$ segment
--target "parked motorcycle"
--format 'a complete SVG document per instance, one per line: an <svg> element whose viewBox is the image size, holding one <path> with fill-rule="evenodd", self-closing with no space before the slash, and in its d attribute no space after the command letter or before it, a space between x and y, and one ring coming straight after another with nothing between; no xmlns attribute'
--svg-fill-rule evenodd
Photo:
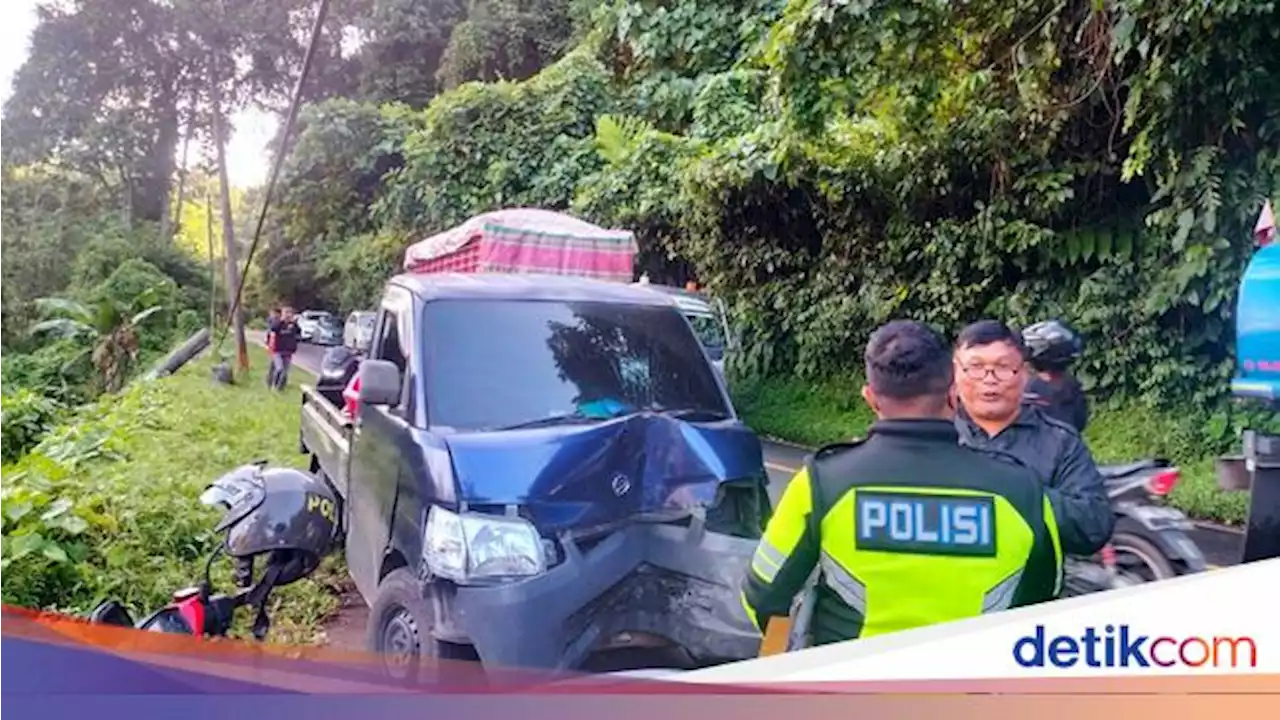
<svg viewBox="0 0 1280 720"><path fill-rule="evenodd" d="M1194 523L1181 512L1164 504L1164 500L1180 480L1180 469L1163 460L1150 459L1127 464L1099 467L1117 518L1116 528L1110 542L1093 558L1068 558L1063 594L1070 596L1141 584L1207 570L1204 554L1187 533L1195 528Z"/></svg>
<svg viewBox="0 0 1280 720"><path fill-rule="evenodd" d="M248 591L244 590L228 595L213 592L211 583L207 579L198 586L185 589L175 593L170 603L136 623L127 609L120 603L114 600L101 603L87 616L91 623L113 625L153 632L192 635L199 637L225 637L230 629L236 609L248 603Z"/></svg>
<svg viewBox="0 0 1280 720"><path fill-rule="evenodd" d="M202 583L175 593L170 603L136 623L127 609L114 599L101 603L87 616L91 623L131 627L145 631L214 637L227 636L238 608L248 606L257 610L252 632L256 640L264 640L271 622L266 608L272 590L312 575L330 546L335 533L336 501L331 491L314 477L296 470L267 468L264 462L241 467L217 479L199 498L203 505L224 508L224 515L214 530L227 536L207 560ZM216 593L211 576L212 563L225 554L235 560L237 581L242 587L230 594ZM253 581L253 561L260 558L266 562L257 581Z"/></svg>

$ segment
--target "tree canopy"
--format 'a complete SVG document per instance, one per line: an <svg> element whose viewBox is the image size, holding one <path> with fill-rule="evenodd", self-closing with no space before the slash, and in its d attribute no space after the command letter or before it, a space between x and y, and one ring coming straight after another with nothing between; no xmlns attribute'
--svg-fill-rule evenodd
<svg viewBox="0 0 1280 720"><path fill-rule="evenodd" d="M258 296L353 309L369 305L411 240L499 206L539 205L636 231L645 268L662 277L693 277L729 300L744 337L742 371L818 374L848 369L869 329L892 317L915 317L946 328L987 315L1020 322L1056 314L1081 327L1091 344L1081 373L1094 390L1209 401L1221 397L1230 368L1233 299L1250 246L1248 228L1264 198L1280 195L1280 39L1273 1L1037 0L611 0L595 3L560 0L361 0L336 6L253 276L263 283ZM174 146L187 113L204 129L208 98L202 73L211 56L231 70L223 81L229 107L278 104L298 62L309 8L296 0L280 3L80 0L46 8L5 117L7 166L51 161L114 194L129 187L133 217L155 218L154 198L166 195Z"/></svg>

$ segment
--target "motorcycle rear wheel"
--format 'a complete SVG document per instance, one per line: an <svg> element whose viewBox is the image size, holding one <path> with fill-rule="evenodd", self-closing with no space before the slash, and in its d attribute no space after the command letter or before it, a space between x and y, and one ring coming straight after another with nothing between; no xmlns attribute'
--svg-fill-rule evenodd
<svg viewBox="0 0 1280 720"><path fill-rule="evenodd" d="M1125 575L1136 575L1142 578L1145 583L1177 577L1179 573L1175 565L1156 544L1139 535L1125 532L1115 533L1111 543L1115 550L1117 562Z"/></svg>

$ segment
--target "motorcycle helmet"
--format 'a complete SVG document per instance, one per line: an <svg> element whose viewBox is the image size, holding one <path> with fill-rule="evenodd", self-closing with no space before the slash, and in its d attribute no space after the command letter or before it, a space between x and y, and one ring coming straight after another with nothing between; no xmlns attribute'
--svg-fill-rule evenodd
<svg viewBox="0 0 1280 720"><path fill-rule="evenodd" d="M1041 369L1065 369L1083 353L1083 342L1079 335L1064 323L1056 319L1039 322L1031 325L1022 331L1024 342L1028 349L1029 359L1034 366Z"/></svg>
<svg viewBox="0 0 1280 720"><path fill-rule="evenodd" d="M207 505L221 505L226 511L214 531L226 533L224 548L228 555L242 561L268 553L267 567L277 566L275 586L292 583L313 573L329 549L335 535L337 502L333 493L325 483L304 472L288 468L267 468L264 463L238 468L218 479L202 494L201 501Z"/></svg>

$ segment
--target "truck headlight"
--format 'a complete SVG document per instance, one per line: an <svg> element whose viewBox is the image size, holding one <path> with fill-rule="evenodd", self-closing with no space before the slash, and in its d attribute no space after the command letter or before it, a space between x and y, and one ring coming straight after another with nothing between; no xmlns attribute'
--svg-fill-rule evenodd
<svg viewBox="0 0 1280 720"><path fill-rule="evenodd" d="M423 557L432 573L462 584L478 580L526 577L540 574L546 570L546 560L542 541L535 528L524 519L472 513L457 514L439 507L432 507L428 514L424 536Z"/></svg>

